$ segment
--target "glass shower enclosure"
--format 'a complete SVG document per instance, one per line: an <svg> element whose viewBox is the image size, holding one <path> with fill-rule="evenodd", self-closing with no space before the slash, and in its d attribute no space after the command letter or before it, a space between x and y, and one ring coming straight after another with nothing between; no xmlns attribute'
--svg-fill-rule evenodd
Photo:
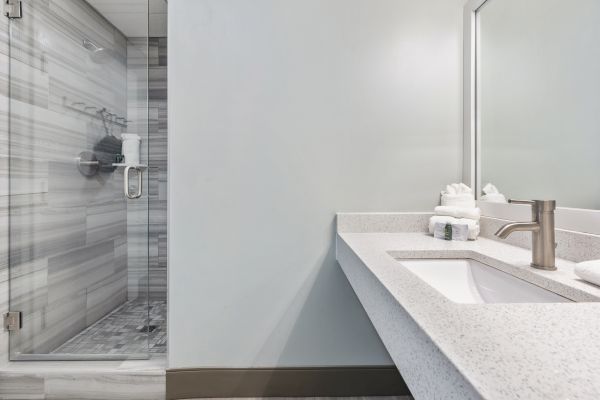
<svg viewBox="0 0 600 400"><path fill-rule="evenodd" d="M95 0L23 0L21 17L7 20L9 63L9 304L12 320L9 343L11 360L87 360L147 358L149 354L148 259L148 197L147 193L148 135L148 67L147 0L138 1L135 9L145 17L145 35L127 36L112 23L119 18L119 3L136 3ZM123 151L122 134L128 134L127 151ZM112 6L110 18L102 13L104 6Z"/></svg>

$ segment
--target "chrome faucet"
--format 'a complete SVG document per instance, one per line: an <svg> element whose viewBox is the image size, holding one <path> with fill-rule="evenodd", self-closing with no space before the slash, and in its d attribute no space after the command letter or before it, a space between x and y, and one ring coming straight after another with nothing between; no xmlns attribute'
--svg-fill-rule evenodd
<svg viewBox="0 0 600 400"><path fill-rule="evenodd" d="M532 231L532 260L531 267L546 270L556 270L555 261L555 228L554 213L557 203L553 200L534 200L530 201L514 200L509 200L509 203L531 205L532 209L532 222L518 222L506 224L497 231L495 235L505 240L511 233L518 231Z"/></svg>

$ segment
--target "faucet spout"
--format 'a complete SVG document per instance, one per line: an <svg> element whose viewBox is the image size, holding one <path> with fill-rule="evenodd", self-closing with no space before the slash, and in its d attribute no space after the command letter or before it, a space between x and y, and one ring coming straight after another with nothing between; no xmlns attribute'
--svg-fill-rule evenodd
<svg viewBox="0 0 600 400"><path fill-rule="evenodd" d="M519 222L509 223L500 228L495 234L500 238L505 239L514 232L521 231L527 231L532 232L532 261L531 266L538 269L549 270L556 270L555 261L555 250L556 246L555 239L555 232L554 211L557 203L553 200L534 200L530 201L516 200L509 200L509 203L529 205L532 207L532 221L528 222Z"/></svg>
<svg viewBox="0 0 600 400"><path fill-rule="evenodd" d="M539 223L535 222L516 222L514 223L510 223L503 226L494 234L500 238L505 239L514 232L521 231L540 232L540 227Z"/></svg>

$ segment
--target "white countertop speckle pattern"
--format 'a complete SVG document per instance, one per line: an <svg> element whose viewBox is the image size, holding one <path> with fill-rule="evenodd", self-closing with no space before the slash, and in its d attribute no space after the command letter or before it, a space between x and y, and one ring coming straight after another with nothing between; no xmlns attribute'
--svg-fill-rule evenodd
<svg viewBox="0 0 600 400"><path fill-rule="evenodd" d="M574 263L564 260L557 260L558 271L552 272L536 270L530 267L531 254L530 250L483 238L473 242L449 242L436 239L424 233L343 233L338 233L338 251L350 251L354 253L471 385L486 399L525 399L529 400L566 399L600 399L600 302L600 288L577 279L573 272ZM458 304L450 301L402 266L395 258L473 258L581 303L540 304Z"/></svg>

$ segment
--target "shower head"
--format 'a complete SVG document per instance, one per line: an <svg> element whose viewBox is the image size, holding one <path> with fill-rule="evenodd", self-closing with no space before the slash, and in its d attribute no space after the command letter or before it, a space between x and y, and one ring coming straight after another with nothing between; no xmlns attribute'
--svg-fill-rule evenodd
<svg viewBox="0 0 600 400"><path fill-rule="evenodd" d="M82 43L83 47L91 52L90 59L95 63L102 64L110 60L110 50L104 48L99 46L90 40L85 38Z"/></svg>

